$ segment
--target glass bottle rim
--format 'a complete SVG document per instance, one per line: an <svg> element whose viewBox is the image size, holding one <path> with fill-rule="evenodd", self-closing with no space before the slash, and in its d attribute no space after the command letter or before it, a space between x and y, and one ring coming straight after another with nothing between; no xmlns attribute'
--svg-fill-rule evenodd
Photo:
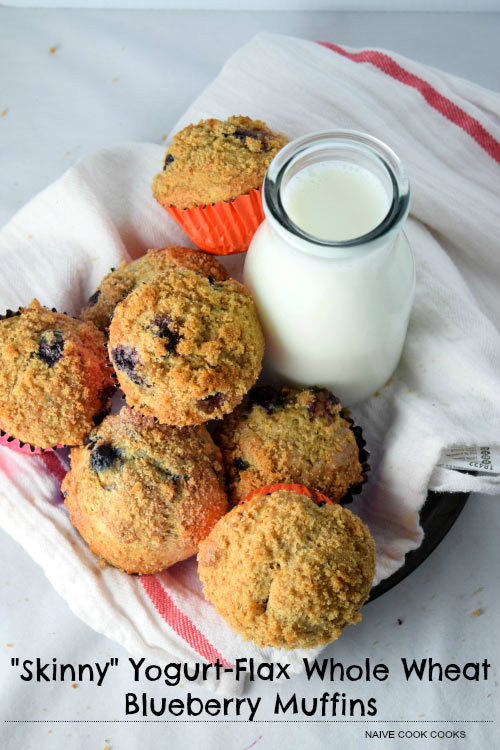
<svg viewBox="0 0 500 750"><path fill-rule="evenodd" d="M408 177L402 162L393 150L382 141L368 134L356 130L339 129L317 131L293 140L280 150L270 164L265 176L262 189L262 198L265 215L277 228L305 241L318 249L337 248L353 248L373 242L401 225L409 212L410 190ZM366 234L347 240L337 241L318 238L308 233L292 221L285 210L281 196L282 183L288 169L302 157L313 151L317 147L328 147L329 143L332 147L345 146L356 149L376 159L386 172L393 190L392 201L387 213L380 223Z"/></svg>

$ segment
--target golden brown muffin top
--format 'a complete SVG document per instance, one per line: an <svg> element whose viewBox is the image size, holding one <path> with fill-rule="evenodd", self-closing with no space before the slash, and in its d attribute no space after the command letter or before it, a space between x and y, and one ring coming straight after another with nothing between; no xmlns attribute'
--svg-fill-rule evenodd
<svg viewBox="0 0 500 750"><path fill-rule="evenodd" d="M153 194L162 206L173 205L180 209L191 208L233 199L261 185L268 166L276 154L289 140L283 135L272 132L264 122L241 116L233 116L224 121L216 119L201 120L197 125L191 124L175 135L166 155L163 170L153 180Z"/></svg>
<svg viewBox="0 0 500 750"><path fill-rule="evenodd" d="M148 250L147 254L132 262L123 262L118 269L114 269L103 279L95 293L91 296L81 313L81 319L95 324L103 332L109 325L116 305L124 299L129 293L141 283L149 283L153 281L155 276L170 267L184 267L218 281L226 280L229 276L226 270L214 257L202 252L185 247L172 245L168 247Z"/></svg>
<svg viewBox="0 0 500 750"><path fill-rule="evenodd" d="M367 527L353 513L337 504L318 506L308 498L293 491L280 490L269 495L258 495L238 506L219 521L199 547L198 568L206 596L229 624L247 640L252 640L260 647L309 648L335 640L346 626L361 621L360 609L368 597L375 569L375 545Z"/></svg>
<svg viewBox="0 0 500 750"><path fill-rule="evenodd" d="M179 425L199 424L230 412L242 399L259 375L264 348L264 341L254 302L246 287L234 280L217 282L186 269L168 269L151 284L142 284L116 307L109 333L109 352L128 403L164 423Z"/></svg>
<svg viewBox="0 0 500 750"><path fill-rule="evenodd" d="M62 444L74 445L83 441L102 413L108 410L111 395L114 389L112 370L106 367L107 357L104 335L93 325L50 310L33 300L28 307L21 308L19 314L0 321L0 428L21 441L44 448Z"/></svg>
<svg viewBox="0 0 500 750"><path fill-rule="evenodd" d="M254 489L277 482L298 482L317 489L335 501L341 500L348 488L364 480L358 447L351 423L343 417L341 401L325 388L288 388L274 389L268 385L252 388L247 399L217 426L215 438L223 453L231 501L236 503Z"/></svg>
<svg viewBox="0 0 500 750"><path fill-rule="evenodd" d="M109 416L90 434L90 444L71 450L71 468L62 485L71 519L95 554L127 572L148 573L156 572L195 553L199 542L210 530L227 509L227 500L221 482L222 470L220 453L204 427L177 428L156 424L125 406L118 414Z"/></svg>

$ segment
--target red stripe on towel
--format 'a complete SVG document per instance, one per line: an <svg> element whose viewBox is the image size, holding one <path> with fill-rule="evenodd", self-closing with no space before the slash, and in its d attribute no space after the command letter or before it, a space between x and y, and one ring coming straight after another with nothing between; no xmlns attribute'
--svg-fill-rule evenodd
<svg viewBox="0 0 500 750"><path fill-rule="evenodd" d="M67 472L66 469L55 452L44 452L38 456L45 465L46 467L59 482L61 483Z"/></svg>
<svg viewBox="0 0 500 750"><path fill-rule="evenodd" d="M319 44L355 62L370 63L391 77L419 91L427 103L447 119L459 127L472 137L494 160L500 164L500 144L483 126L478 120L468 114L452 101L441 94L423 79L406 70L388 55L374 50L366 50L356 53L349 53L341 47L332 43L320 41Z"/></svg>
<svg viewBox="0 0 500 750"><path fill-rule="evenodd" d="M220 662L222 666L229 667L230 665L198 629L190 619L179 609L154 575L140 576L139 580L154 606L161 616L176 633L187 642L189 646L210 663Z"/></svg>

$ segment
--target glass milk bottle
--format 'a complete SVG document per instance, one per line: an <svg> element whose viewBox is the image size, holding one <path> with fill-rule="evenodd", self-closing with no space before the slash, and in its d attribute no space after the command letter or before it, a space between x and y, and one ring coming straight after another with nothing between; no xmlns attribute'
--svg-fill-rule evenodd
<svg viewBox="0 0 500 750"><path fill-rule="evenodd" d="M262 189L265 219L254 236L245 260L244 280L253 292L266 337L266 364L280 377L291 384L327 386L348 406L370 396L384 385L396 368L402 352L415 290L415 267L410 247L401 229L409 209L409 184L404 168L395 153L378 139L354 131L323 131L297 139L283 148L270 164Z"/></svg>

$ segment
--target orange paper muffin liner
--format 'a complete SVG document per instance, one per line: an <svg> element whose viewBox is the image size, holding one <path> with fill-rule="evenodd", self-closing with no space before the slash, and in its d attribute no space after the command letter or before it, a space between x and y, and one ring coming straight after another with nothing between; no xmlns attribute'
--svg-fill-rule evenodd
<svg viewBox="0 0 500 750"><path fill-rule="evenodd" d="M312 488L299 484L276 483L276 484L269 485L253 490L249 493L243 499L239 501L238 505L240 505L257 495L267 495L281 490L292 491L306 496L312 499L315 503L319 505L322 503L335 504L333 501L323 494Z"/></svg>
<svg viewBox="0 0 500 750"><path fill-rule="evenodd" d="M202 206L190 209L179 209L174 206L164 206L165 210L172 216L198 248L206 252L217 255L227 255L239 253L246 251L255 232L264 219L260 187L229 201L220 201L214 204Z"/></svg>

